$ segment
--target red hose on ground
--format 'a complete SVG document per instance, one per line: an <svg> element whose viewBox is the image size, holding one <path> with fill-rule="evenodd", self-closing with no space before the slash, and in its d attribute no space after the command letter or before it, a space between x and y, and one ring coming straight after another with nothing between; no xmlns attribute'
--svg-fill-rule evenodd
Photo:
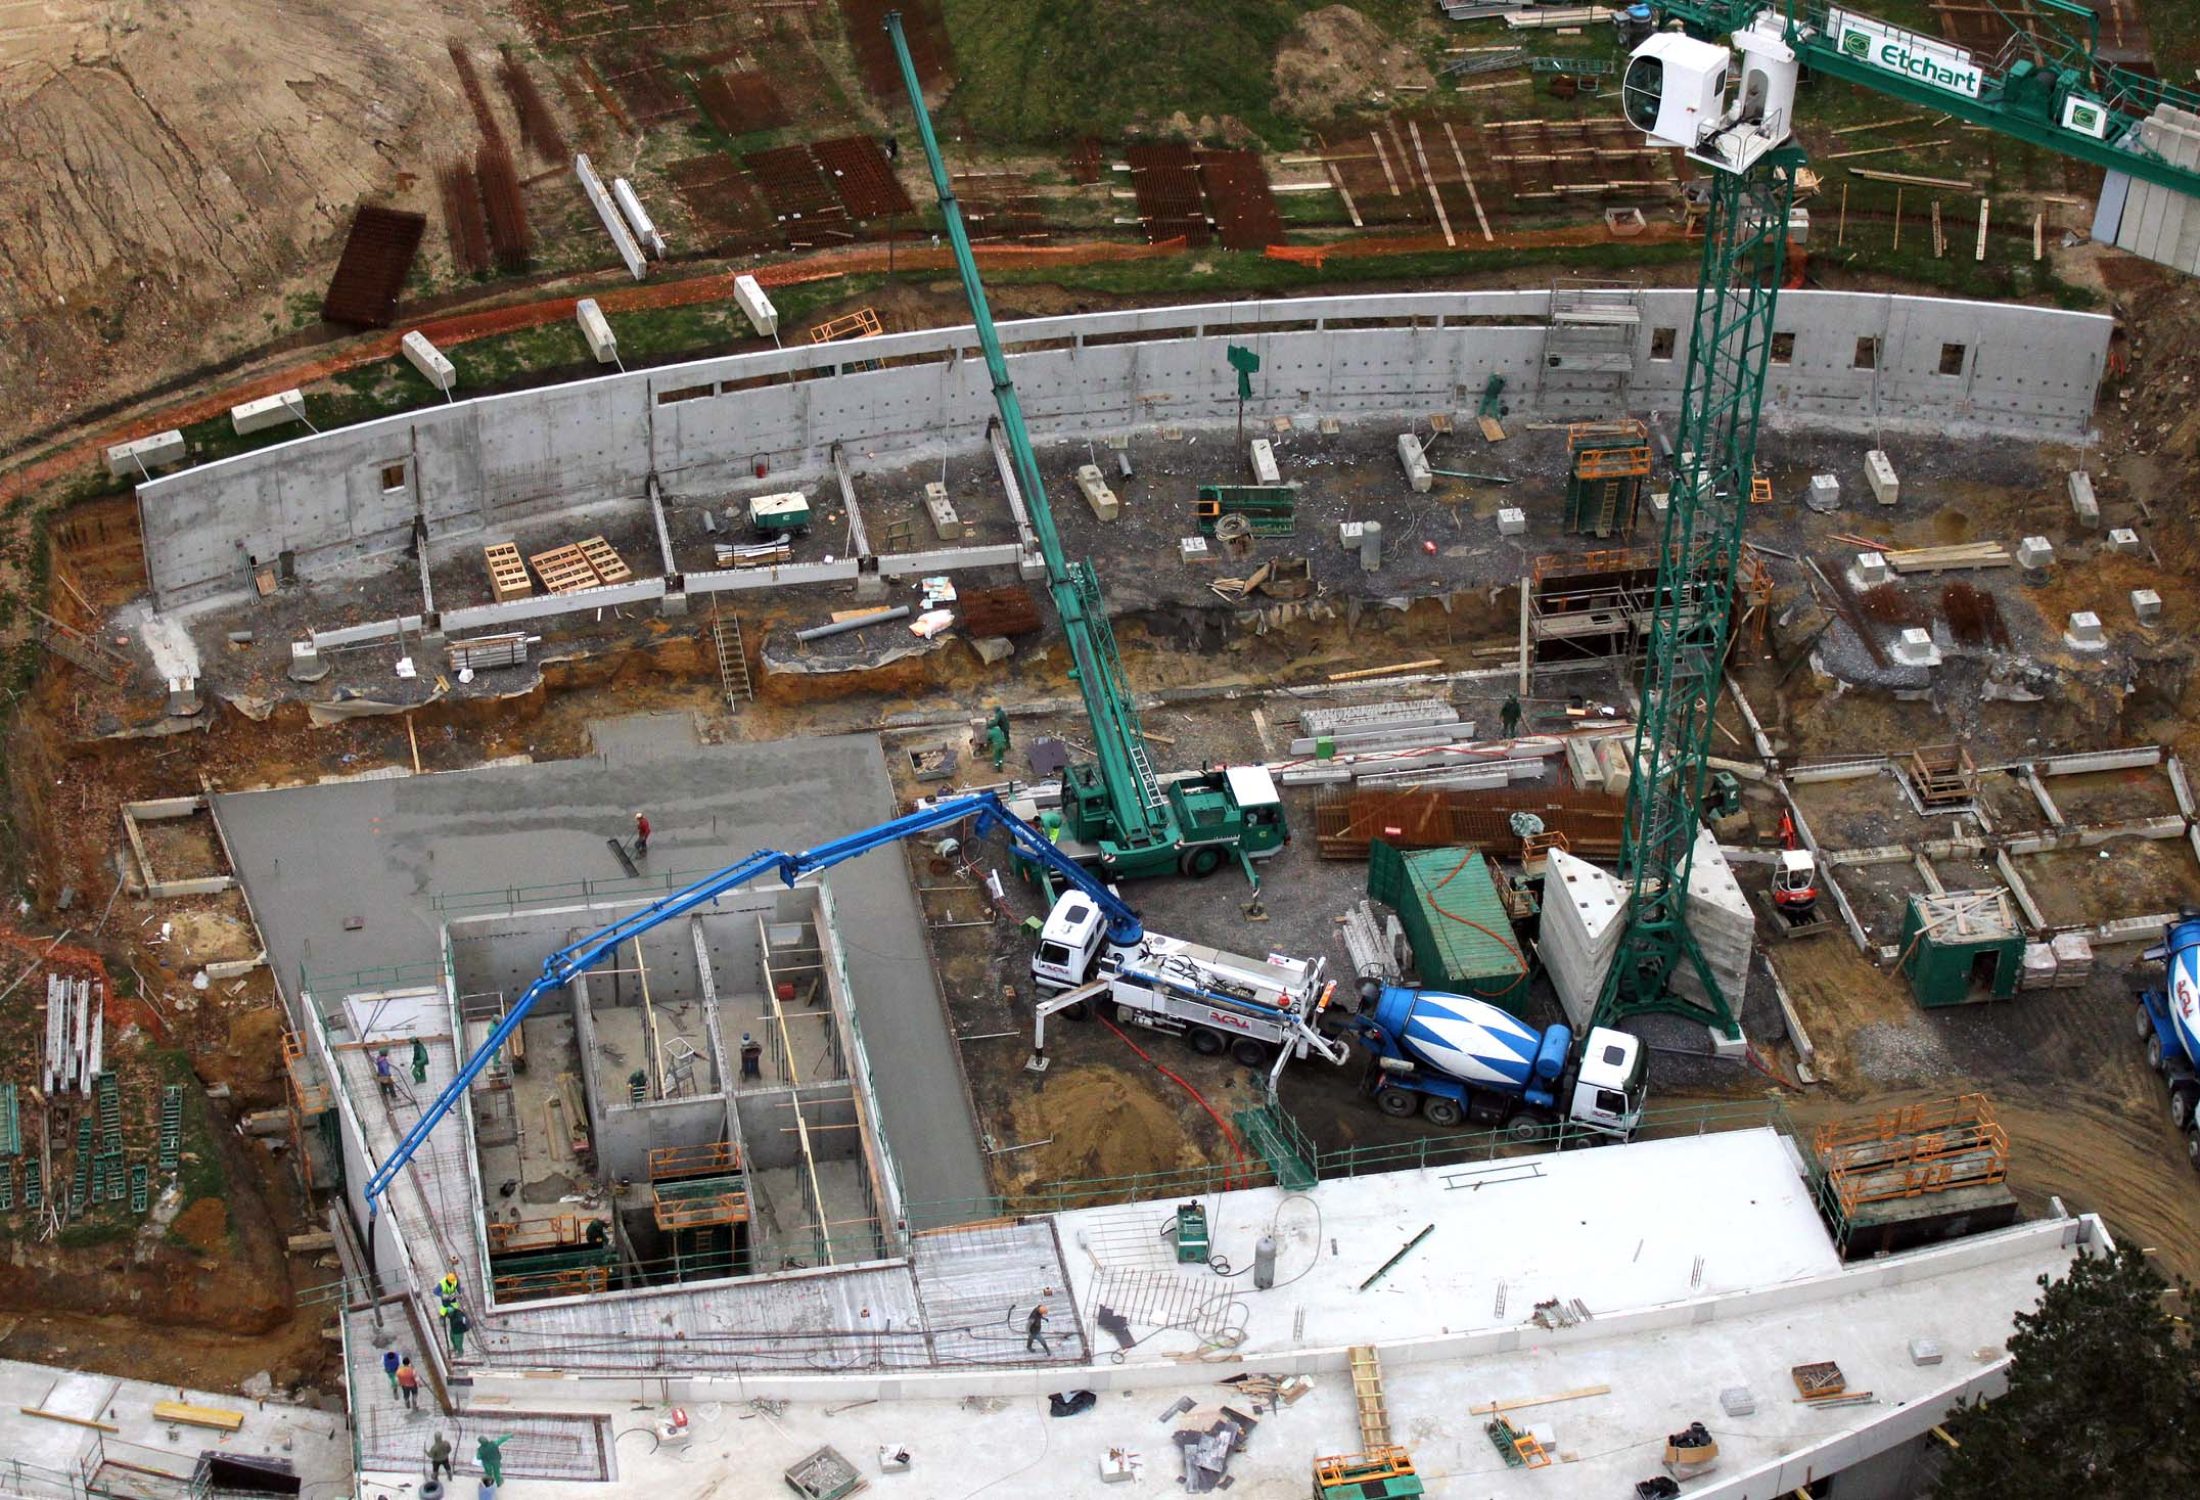
<svg viewBox="0 0 2200 1500"><path fill-rule="evenodd" d="M1233 1129L1194 1086L1143 1049L1112 1021L1099 1017L1100 1021L1135 1053L1161 1073L1186 1091L1215 1122L1232 1154L1235 1166L1224 1178L1225 1191L1234 1186L1239 1175L1243 1173L1245 1162L1242 1144Z"/></svg>

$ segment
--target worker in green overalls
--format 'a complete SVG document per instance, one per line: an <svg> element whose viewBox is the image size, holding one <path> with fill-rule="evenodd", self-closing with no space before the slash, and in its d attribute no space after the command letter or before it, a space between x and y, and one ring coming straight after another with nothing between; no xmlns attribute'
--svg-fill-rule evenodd
<svg viewBox="0 0 2200 1500"><path fill-rule="evenodd" d="M997 772L1004 768L1011 741L1009 721L1004 708L996 706L989 721L986 733L986 746L991 758L993 769Z"/></svg>
<svg viewBox="0 0 2200 1500"><path fill-rule="evenodd" d="M424 1085L427 1080L429 1061L429 1053L424 1040L416 1037L412 1042L412 1054L411 1058L412 1080L416 1085Z"/></svg>

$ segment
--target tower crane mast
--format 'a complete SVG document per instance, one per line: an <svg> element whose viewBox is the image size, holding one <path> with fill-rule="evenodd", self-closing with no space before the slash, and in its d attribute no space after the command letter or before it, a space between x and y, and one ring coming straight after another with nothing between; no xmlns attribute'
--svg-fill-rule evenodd
<svg viewBox="0 0 2200 1500"><path fill-rule="evenodd" d="M1795 180L1805 156L1791 138L1800 70L1852 82L2197 198L2200 169L2168 160L2145 143L2140 124L2157 110L2200 111L2200 96L2098 60L2096 15L2077 0L2031 0L2036 17L2030 30L2011 20L2012 39L1990 59L1821 0L1666 0L1661 15L1683 29L1658 31L1634 49L1622 79L1622 110L1640 131L1711 169L1708 211L1653 611L1648 626L1622 871L1630 896L1629 918L1597 1007L1599 1024L1650 1011L1682 1015L1734 1036L1741 996L1724 994L1686 920L1686 899L1726 658Z"/></svg>

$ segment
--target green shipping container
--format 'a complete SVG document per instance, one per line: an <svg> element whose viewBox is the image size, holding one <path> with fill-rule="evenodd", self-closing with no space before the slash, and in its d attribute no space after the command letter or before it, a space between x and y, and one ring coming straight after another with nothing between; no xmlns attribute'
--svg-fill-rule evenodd
<svg viewBox="0 0 2200 1500"><path fill-rule="evenodd" d="M1368 889L1370 897L1394 909L1412 947L1415 967L1424 986L1484 999L1518 1015L1529 1000L1528 965L1486 857L1469 846L1402 852L1378 839L1370 847Z"/></svg>

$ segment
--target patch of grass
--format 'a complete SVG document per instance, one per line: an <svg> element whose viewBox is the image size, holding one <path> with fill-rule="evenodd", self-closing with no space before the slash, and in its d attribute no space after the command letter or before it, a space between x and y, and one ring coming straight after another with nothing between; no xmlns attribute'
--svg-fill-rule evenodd
<svg viewBox="0 0 2200 1500"><path fill-rule="evenodd" d="M1174 115L1234 117L1273 144L1291 144L1302 131L1276 112L1271 69L1279 46L1305 12L1320 8L1321 0L1175 0L1158 6L1143 0L943 0L959 78L949 110L971 133L994 142L1059 142L1090 134L1113 140L1133 124L1160 125ZM1394 0L1368 0L1356 7L1392 35L1420 18L1427 8Z"/></svg>
<svg viewBox="0 0 2200 1500"><path fill-rule="evenodd" d="M58 1244L67 1249L84 1249L128 1239L135 1231L130 1223L117 1219L100 1218L81 1220L63 1227L56 1236Z"/></svg>

